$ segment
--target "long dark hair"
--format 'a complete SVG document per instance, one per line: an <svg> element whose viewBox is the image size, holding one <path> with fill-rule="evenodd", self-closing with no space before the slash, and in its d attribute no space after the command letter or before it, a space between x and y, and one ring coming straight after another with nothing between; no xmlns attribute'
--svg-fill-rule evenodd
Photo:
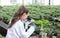
<svg viewBox="0 0 60 38"><path fill-rule="evenodd" d="M9 23L8 28L11 28L14 23L21 19L21 17L25 12L27 15L28 11L29 10L24 7L25 6L20 6L20 7L16 13L14 15L12 19L10 25Z"/></svg>

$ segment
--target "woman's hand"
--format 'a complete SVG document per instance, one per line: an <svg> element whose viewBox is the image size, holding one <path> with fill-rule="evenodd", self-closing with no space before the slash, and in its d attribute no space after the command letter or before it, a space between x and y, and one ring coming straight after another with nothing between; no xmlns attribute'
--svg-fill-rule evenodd
<svg viewBox="0 0 60 38"><path fill-rule="evenodd" d="M25 25L30 25L28 24L34 23L34 20L32 19L29 21L25 22Z"/></svg>

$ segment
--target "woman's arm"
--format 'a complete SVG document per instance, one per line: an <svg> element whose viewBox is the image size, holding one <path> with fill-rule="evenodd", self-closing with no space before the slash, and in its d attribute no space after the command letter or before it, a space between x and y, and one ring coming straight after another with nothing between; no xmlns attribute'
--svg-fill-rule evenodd
<svg viewBox="0 0 60 38"><path fill-rule="evenodd" d="M28 32L25 31L24 26L22 23L17 23L19 24L15 24L19 27L17 28L16 29L18 36L20 36L24 38L26 38L30 37L31 34L35 31L35 27L33 26L30 27L27 31Z"/></svg>

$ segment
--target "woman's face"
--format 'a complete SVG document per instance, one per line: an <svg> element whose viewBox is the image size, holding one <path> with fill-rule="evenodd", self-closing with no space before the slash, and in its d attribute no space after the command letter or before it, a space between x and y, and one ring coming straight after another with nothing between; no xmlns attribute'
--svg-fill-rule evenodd
<svg viewBox="0 0 60 38"><path fill-rule="evenodd" d="M29 13L25 14L27 13L25 13L23 14L21 19L23 20L27 18L29 15Z"/></svg>

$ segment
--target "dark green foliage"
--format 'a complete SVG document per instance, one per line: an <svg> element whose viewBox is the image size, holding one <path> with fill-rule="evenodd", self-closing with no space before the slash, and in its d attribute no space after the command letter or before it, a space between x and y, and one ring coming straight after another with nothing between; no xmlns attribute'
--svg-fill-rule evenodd
<svg viewBox="0 0 60 38"><path fill-rule="evenodd" d="M16 11L18 8L18 6L5 6L3 7L2 8L0 14L0 19L1 19L6 23L8 23L13 16Z"/></svg>

